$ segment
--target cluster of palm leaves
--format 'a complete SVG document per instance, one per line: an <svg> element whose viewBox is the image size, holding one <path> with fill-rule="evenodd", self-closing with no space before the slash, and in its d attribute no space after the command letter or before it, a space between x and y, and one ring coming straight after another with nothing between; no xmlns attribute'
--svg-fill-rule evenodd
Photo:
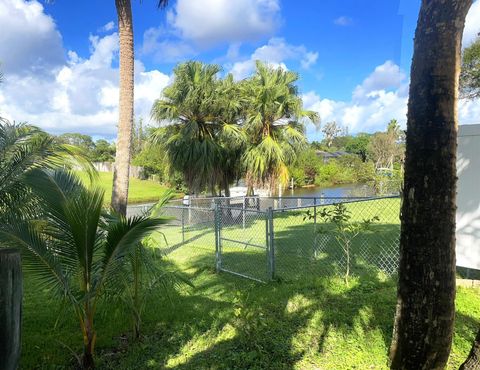
<svg viewBox="0 0 480 370"><path fill-rule="evenodd" d="M166 223L168 219L146 215L129 218L104 210L104 191L95 185L95 174L91 171L92 185L86 186L71 170L74 165L89 169L90 164L79 152L68 146L60 145L42 131L32 126L1 121L0 126L0 246L21 249L23 269L31 281L50 291L56 296L70 303L79 322L83 337L83 356L77 359L83 368L94 368L94 351L97 334L94 320L99 301L103 299L120 299L126 303L132 315L134 336L139 337L142 312L145 306L146 294L158 285L173 287L180 281L177 274L173 273L154 262L154 257L143 245L144 240L162 224ZM170 195L166 194L155 210L168 200Z"/></svg>
<svg viewBox="0 0 480 370"><path fill-rule="evenodd" d="M66 168L80 167L87 171L90 175L94 176L93 168L81 151L76 147L68 145L58 145L52 137L34 126L23 123L12 123L7 120L0 118L0 222L4 223L8 220L32 216L36 211L36 205L30 190L23 180L24 175L35 168L56 168L60 166Z"/></svg>
<svg viewBox="0 0 480 370"><path fill-rule="evenodd" d="M163 96L154 103L152 110L152 117L163 126L154 134L154 141L165 146L171 168L182 173L190 191L200 191L210 187L214 195L217 188L226 190L224 195L228 195L229 184L242 177L246 178L251 190L254 185L272 187L277 182L285 183L288 179L287 167L295 158L296 153L306 142L304 131L304 119L309 119L313 122L318 122L318 115L314 112L304 110L295 83L298 78L297 74L257 62L255 75L237 83L230 74L223 78L218 77L221 71L220 67L199 62L187 62L176 67L174 71L174 82L163 90Z"/></svg>

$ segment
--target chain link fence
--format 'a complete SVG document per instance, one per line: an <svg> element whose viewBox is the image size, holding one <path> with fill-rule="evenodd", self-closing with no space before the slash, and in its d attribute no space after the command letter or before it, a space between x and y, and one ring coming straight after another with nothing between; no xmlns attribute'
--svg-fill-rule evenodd
<svg viewBox="0 0 480 370"><path fill-rule="evenodd" d="M358 275L374 273L381 271L389 276L397 272L399 260L399 246L400 224L399 216L400 206L400 200L397 196L384 198L356 199L331 198L307 208L304 207L273 211L273 226L275 262L275 277L288 280L304 276L316 276L324 274L336 274L344 276L348 270L350 274ZM331 217L327 220L321 215L330 214L338 210L338 203L343 205L345 218L340 223L332 222Z"/></svg>
<svg viewBox="0 0 480 370"><path fill-rule="evenodd" d="M288 280L334 274L343 275L348 271L352 275L381 272L387 275L395 274L398 268L400 223L399 219L400 197L380 197L321 198L307 197L288 198L264 197L234 197L230 198L192 198L189 206L183 206L178 200L162 208L161 215L170 218L170 222L162 228L162 232L153 237L152 243L174 262L185 268L213 268L247 278L264 282L274 279ZM340 226L326 216L337 210L342 205L345 218ZM148 206L129 208L129 215L146 211ZM367 219L368 227L361 229Z"/></svg>

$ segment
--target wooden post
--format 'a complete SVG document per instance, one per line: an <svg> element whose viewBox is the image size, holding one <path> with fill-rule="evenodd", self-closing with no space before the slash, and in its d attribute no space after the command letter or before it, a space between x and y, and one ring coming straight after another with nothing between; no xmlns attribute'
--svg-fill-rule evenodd
<svg viewBox="0 0 480 370"><path fill-rule="evenodd" d="M4 249L0 248L0 370L16 370L19 364L21 343L21 322L22 300L22 277L20 257L19 251L15 249Z"/></svg>

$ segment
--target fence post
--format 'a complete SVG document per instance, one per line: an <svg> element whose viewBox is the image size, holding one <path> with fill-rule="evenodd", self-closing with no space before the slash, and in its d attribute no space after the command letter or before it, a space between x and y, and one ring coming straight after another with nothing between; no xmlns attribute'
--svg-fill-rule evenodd
<svg viewBox="0 0 480 370"><path fill-rule="evenodd" d="M246 198L244 195L243 199L242 214L242 225L243 229L245 229L246 219Z"/></svg>
<svg viewBox="0 0 480 370"><path fill-rule="evenodd" d="M185 241L185 213L185 209L183 206L182 211L181 223L182 231L182 243L186 242Z"/></svg>
<svg viewBox="0 0 480 370"><path fill-rule="evenodd" d="M314 197L314 231L316 231L317 217L317 209L316 204L317 206L316 197Z"/></svg>
<svg viewBox="0 0 480 370"><path fill-rule="evenodd" d="M214 210L214 215L215 243L215 264L216 270L218 273L221 269L221 263L222 265L221 256L221 248L220 229L221 227L220 222L221 224L220 215L220 209L219 205L216 201L215 203Z"/></svg>
<svg viewBox="0 0 480 370"><path fill-rule="evenodd" d="M267 212L268 228L268 250L269 270L270 278L272 281L275 277L275 260L274 237L274 233L273 214L273 210L270 206Z"/></svg>
<svg viewBox="0 0 480 370"><path fill-rule="evenodd" d="M22 274L20 252L14 249L0 248L0 369L13 370L18 368L20 358L21 342L21 337L22 289Z"/></svg>

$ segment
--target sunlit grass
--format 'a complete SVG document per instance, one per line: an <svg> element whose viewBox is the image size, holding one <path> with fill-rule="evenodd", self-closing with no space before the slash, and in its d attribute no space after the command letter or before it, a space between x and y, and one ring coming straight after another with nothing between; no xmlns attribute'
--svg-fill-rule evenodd
<svg viewBox="0 0 480 370"><path fill-rule="evenodd" d="M129 317L122 308L104 304L99 308L97 353L98 367L104 369L363 369L387 369L387 353L392 334L396 295L396 281L363 262L354 268L349 287L345 286L341 277L319 268L301 279L283 279L265 284L235 277L226 273L214 273L215 237L211 230L189 230L185 237L195 239L189 245L179 247L169 254L169 262L188 273L195 287L181 290L170 297L153 298L149 300L144 319L144 336L141 341L133 343L128 339L131 332ZM71 311L61 311L59 302L46 300L50 293L32 287L27 276L25 285L22 368L62 368L71 365L73 357L60 341L78 353L81 349L81 334ZM459 288L457 295L457 316L454 341L448 369L457 369L468 353L475 333L480 325L480 290ZM278 218L277 228L285 246L300 247L298 241L307 240L302 215L298 214L291 217ZM249 234L265 233L264 219L256 219L247 224L247 230L230 226L225 235L247 238ZM171 248L181 241L181 226L164 226L168 247L160 236L155 243L162 248ZM398 222L383 215L385 224L398 228ZM241 247L229 253L253 253L250 248ZM387 208L385 204L373 207L372 212L379 212ZM302 271L303 265L292 265L294 271ZM298 260L285 259L287 266ZM260 254L251 258L265 258ZM59 323L54 327L58 315Z"/></svg>
<svg viewBox="0 0 480 370"><path fill-rule="evenodd" d="M168 189L167 187L151 180L142 180L134 178L130 178L129 191L129 203L141 203L158 201ZM105 202L110 203L112 191L113 173L111 172L99 172L96 184L105 190ZM76 172L84 182L89 182L88 176L83 172Z"/></svg>

